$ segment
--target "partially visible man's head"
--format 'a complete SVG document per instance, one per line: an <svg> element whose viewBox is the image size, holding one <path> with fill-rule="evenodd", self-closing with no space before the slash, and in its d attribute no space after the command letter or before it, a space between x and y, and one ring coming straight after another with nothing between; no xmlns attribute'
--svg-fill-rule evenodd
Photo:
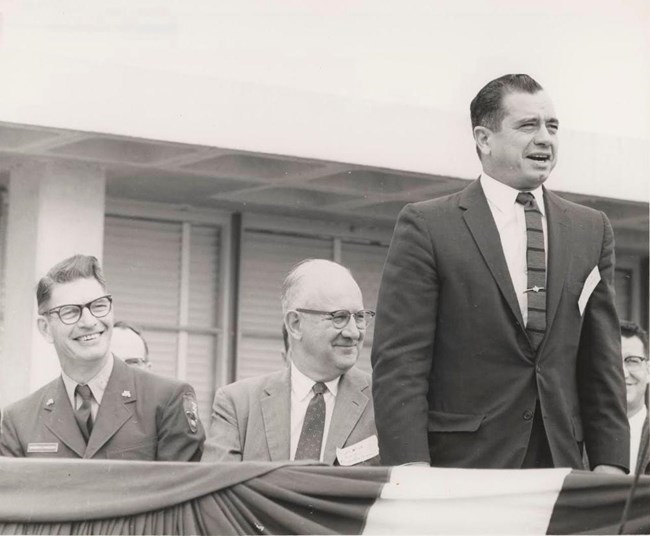
<svg viewBox="0 0 650 536"><path fill-rule="evenodd" d="M552 102L540 84L528 75L522 74L508 74L491 81L483 87L472 101L470 107L472 126L478 154L482 164L484 172L503 183L520 190L531 190L542 184L548 177L555 166L557 160L559 123Z"/></svg>
<svg viewBox="0 0 650 536"><path fill-rule="evenodd" d="M118 321L114 323L111 344L111 350L114 355L130 365L147 370L151 368L151 363L149 360L149 352L147 343L142 334L142 331L135 325L122 321Z"/></svg>
<svg viewBox="0 0 650 536"><path fill-rule="evenodd" d="M298 264L285 279L282 290L282 306L285 324L290 340L290 358L298 369L314 381L329 381L343 374L356 363L364 340L366 328L374 313L364 310L361 291L348 269L334 262L320 259L311 259Z"/></svg>
<svg viewBox="0 0 650 536"><path fill-rule="evenodd" d="M75 255L53 266L39 282L37 288L37 298L39 317L38 326L45 339L54 345L63 368L67 372L75 367L86 368L102 364L109 354L109 348L113 324L112 299L106 290L105 280L97 259L93 256Z"/></svg>
<svg viewBox="0 0 650 536"><path fill-rule="evenodd" d="M648 336L646 332L636 324L632 322L621 321L621 344L627 394L627 411L628 417L631 417L643 408L645 393L650 377L648 363Z"/></svg>

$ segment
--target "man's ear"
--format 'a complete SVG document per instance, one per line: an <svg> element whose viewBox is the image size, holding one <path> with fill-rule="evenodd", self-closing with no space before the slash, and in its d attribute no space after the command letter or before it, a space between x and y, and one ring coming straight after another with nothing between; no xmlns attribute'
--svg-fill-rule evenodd
<svg viewBox="0 0 650 536"><path fill-rule="evenodd" d="M473 134L475 141L476 145L478 149L482 155L487 155L491 153L490 142L490 138L492 131L486 127L480 125L473 128Z"/></svg>
<svg viewBox="0 0 650 536"><path fill-rule="evenodd" d="M40 332L47 342L53 343L53 339L50 328L49 323L44 317L38 317L37 322L37 326Z"/></svg>
<svg viewBox="0 0 650 536"><path fill-rule="evenodd" d="M299 314L295 311L288 311L285 316L285 324L290 339L302 340L302 333L301 318Z"/></svg>

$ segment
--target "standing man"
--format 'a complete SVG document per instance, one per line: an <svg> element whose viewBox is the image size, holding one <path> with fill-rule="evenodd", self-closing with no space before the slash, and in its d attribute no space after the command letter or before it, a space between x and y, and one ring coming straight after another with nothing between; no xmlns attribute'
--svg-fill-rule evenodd
<svg viewBox="0 0 650 536"><path fill-rule="evenodd" d="M3 414L0 436L0 455L19 457L102 458L132 460L199 461L205 434L198 417L194 390L187 384L155 375L129 366L111 354L110 347L113 324L112 297L107 291L102 271L95 257L76 255L54 266L40 281L37 288L38 328L46 340L54 345L62 370L61 376L25 398L6 408Z"/></svg>
<svg viewBox="0 0 650 536"><path fill-rule="evenodd" d="M632 473L650 474L650 458L647 402L649 375L648 352L648 334L634 322L621 321L621 339L623 363L627 393L627 415L630 427L630 467Z"/></svg>
<svg viewBox="0 0 650 536"><path fill-rule="evenodd" d="M471 102L472 131L484 173L458 194L405 206L399 217L383 272L372 357L374 397L382 463L392 465L420 462L436 466L476 468L580 467L583 443L593 466L599 471L627 472L629 460L629 432L625 411L625 388L621 363L619 327L614 301L614 241L611 225L603 213L568 202L542 187L557 162L559 123L549 96L531 76L506 75L488 83Z"/></svg>
<svg viewBox="0 0 650 536"><path fill-rule="evenodd" d="M282 307L288 339L288 366L277 372L236 382L219 390L215 396L211 424L203 461L259 461L314 460L333 465L377 464L379 460L369 375L355 368L367 327L375 314L364 309L361 291L349 271L338 263L317 259L305 261L292 270L285 280L282 290Z"/></svg>

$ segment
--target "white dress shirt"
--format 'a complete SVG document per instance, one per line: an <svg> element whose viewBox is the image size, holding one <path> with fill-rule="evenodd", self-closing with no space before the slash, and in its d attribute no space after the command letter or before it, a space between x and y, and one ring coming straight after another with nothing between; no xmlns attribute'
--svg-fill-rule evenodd
<svg viewBox="0 0 650 536"><path fill-rule="evenodd" d="M638 459L640 441L643 427L646 417L646 411L644 406L643 408L630 418L629 417L630 433L630 474L634 474L636 469Z"/></svg>
<svg viewBox="0 0 650 536"><path fill-rule="evenodd" d="M96 420L98 411L108 382L113 368L113 356L111 355L104 366L92 379L87 382L93 396L91 403L91 413L94 422ZM75 411L80 407L83 401L80 395L74 393L78 383L63 372L62 377L68 397L72 406Z"/></svg>
<svg viewBox="0 0 650 536"><path fill-rule="evenodd" d="M525 327L527 323L527 295L525 291L527 287L527 261L526 257L527 239L525 215L523 206L515 201L520 191L502 183L483 173L479 179L499 234L502 248L521 311ZM546 263L548 267L548 233L542 187L541 186L531 191L542 214L542 223L544 234L545 253Z"/></svg>
<svg viewBox="0 0 650 536"><path fill-rule="evenodd" d="M291 432L290 439L290 460L294 460L308 405L314 395L312 388L316 382L312 380L305 375L291 362L291 393L290 428ZM324 432L321 448L320 459L322 461L327 438L335 403L340 377L325 383L327 390L323 394L326 410Z"/></svg>

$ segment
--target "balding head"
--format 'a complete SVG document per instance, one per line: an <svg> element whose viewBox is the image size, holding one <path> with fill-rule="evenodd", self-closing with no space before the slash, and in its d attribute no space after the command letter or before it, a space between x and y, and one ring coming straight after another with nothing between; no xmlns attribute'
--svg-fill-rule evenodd
<svg viewBox="0 0 650 536"><path fill-rule="evenodd" d="M323 259L307 259L297 264L284 280L281 298L283 315L289 310L298 307L305 307L304 302L310 295L322 291L328 287L329 283L351 283L358 288L349 270L345 267L335 262Z"/></svg>
<svg viewBox="0 0 650 536"><path fill-rule="evenodd" d="M362 293L348 269L334 262L321 259L311 259L301 263L294 268L285 279L282 290L282 305L285 323L291 342L290 358L299 370L315 381L329 381L343 374L356 363L365 334L365 320L360 327L353 316L341 327L337 327L329 313L340 311L351 313L364 319Z"/></svg>

